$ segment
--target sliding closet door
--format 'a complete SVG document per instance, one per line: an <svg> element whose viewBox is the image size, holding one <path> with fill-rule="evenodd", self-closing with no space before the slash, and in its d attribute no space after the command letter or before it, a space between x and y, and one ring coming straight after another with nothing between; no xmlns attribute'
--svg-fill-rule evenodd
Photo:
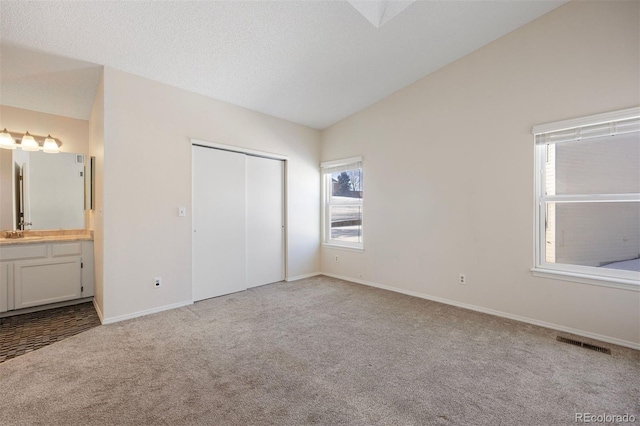
<svg viewBox="0 0 640 426"><path fill-rule="evenodd" d="M246 218L247 234L247 287L253 287L284 280L284 161L251 156L246 156L247 168L246 176L247 202Z"/></svg>
<svg viewBox="0 0 640 426"><path fill-rule="evenodd" d="M246 290L246 250L245 213L246 209L245 194L245 155L221 150L192 146L193 180L193 298L196 301L239 291Z"/></svg>

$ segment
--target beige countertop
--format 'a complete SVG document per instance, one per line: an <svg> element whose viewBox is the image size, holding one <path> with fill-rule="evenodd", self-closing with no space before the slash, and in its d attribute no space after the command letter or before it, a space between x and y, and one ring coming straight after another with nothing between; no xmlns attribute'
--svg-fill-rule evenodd
<svg viewBox="0 0 640 426"><path fill-rule="evenodd" d="M56 242L89 241L93 240L93 232L89 230L80 229L78 230L58 230L36 231L24 231L24 237L20 238L5 238L5 231L0 232L0 246L11 245L36 244L41 243Z"/></svg>

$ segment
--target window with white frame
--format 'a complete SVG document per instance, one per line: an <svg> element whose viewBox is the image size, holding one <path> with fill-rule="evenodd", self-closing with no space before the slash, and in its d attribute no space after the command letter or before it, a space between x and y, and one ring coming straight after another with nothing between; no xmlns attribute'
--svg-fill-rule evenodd
<svg viewBox="0 0 640 426"><path fill-rule="evenodd" d="M555 273L580 279L590 279L636 286L640 284L640 107L537 126L533 129L536 147L536 265L533 272Z"/></svg>
<svg viewBox="0 0 640 426"><path fill-rule="evenodd" d="M323 194L324 244L363 249L363 169L361 156L342 160L323 162L321 166L323 181Z"/></svg>

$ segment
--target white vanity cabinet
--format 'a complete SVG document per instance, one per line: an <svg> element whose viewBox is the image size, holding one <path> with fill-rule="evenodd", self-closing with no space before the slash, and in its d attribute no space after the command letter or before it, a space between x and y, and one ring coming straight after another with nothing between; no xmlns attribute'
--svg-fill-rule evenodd
<svg viewBox="0 0 640 426"><path fill-rule="evenodd" d="M83 298L92 297L94 288L93 277L93 241L82 241L60 242L52 242L8 245L0 246L0 313Z"/></svg>

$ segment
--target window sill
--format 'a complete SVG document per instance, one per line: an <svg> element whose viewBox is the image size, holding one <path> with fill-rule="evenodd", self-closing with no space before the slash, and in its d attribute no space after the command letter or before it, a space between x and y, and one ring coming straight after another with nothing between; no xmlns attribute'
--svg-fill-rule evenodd
<svg viewBox="0 0 640 426"><path fill-rule="evenodd" d="M364 248L362 247L350 246L335 244L329 243L322 243L322 247L324 248L335 249L340 249L350 251L363 252Z"/></svg>
<svg viewBox="0 0 640 426"><path fill-rule="evenodd" d="M640 292L640 281L621 278L605 277L594 275L555 270L539 268L531 268L532 275L536 277L547 278L568 281L586 284L626 290Z"/></svg>

